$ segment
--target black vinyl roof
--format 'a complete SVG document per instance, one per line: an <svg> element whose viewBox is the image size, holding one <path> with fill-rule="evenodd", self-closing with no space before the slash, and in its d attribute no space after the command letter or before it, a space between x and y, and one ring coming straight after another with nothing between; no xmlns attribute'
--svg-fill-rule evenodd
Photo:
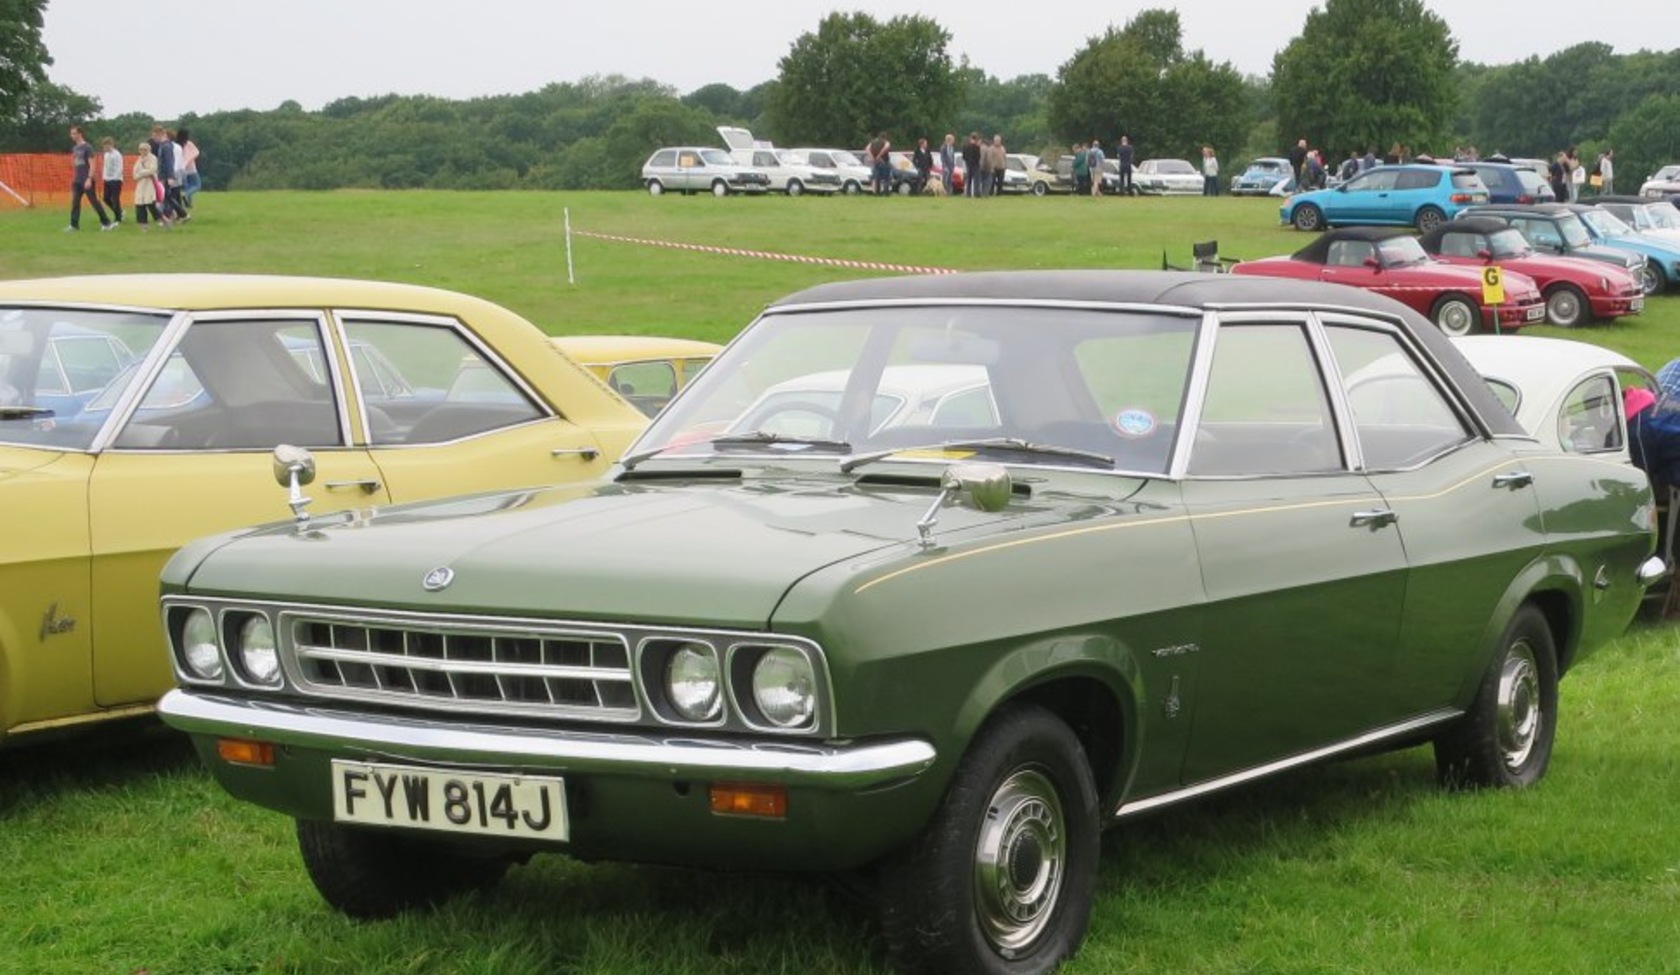
<svg viewBox="0 0 1680 975"><path fill-rule="evenodd" d="M1256 276L1143 270L1060 270L1052 271L1005 271L870 278L817 285L772 302L766 313L795 307L846 304L937 303L950 300L1014 303L1064 302L1157 305L1196 311L1250 307L1281 307L1362 311L1396 322L1433 356L1482 419L1489 432L1521 436L1525 432L1491 394L1482 379L1436 326L1400 302L1362 289L1320 282ZM1320 241L1345 235L1375 240L1406 232L1387 228L1345 228L1324 234Z"/></svg>
<svg viewBox="0 0 1680 975"><path fill-rule="evenodd" d="M1356 226L1331 230L1323 233L1310 243L1291 255L1292 259L1317 264L1326 264L1330 245L1338 241L1357 240L1374 242L1398 236L1408 235L1411 231L1401 228L1365 226Z"/></svg>
<svg viewBox="0 0 1680 975"><path fill-rule="evenodd" d="M1444 222L1420 238L1422 244L1425 250L1431 253L1438 253L1442 239L1449 233L1471 233L1492 234L1509 228L1509 223L1501 217L1488 215L1489 216L1467 216Z"/></svg>

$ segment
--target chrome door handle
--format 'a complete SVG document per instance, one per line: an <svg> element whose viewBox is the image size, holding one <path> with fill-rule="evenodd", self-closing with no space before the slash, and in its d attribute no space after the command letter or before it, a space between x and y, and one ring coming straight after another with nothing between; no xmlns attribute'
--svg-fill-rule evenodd
<svg viewBox="0 0 1680 975"><path fill-rule="evenodd" d="M1494 476L1493 487L1512 489L1531 486L1533 482L1533 475L1528 472L1509 472Z"/></svg>
<svg viewBox="0 0 1680 975"><path fill-rule="evenodd" d="M350 488L359 488L364 494L374 494L382 487L382 482L377 479L361 479L359 480L349 480L329 481L324 485L329 491Z"/></svg>
<svg viewBox="0 0 1680 975"><path fill-rule="evenodd" d="M1398 514L1390 509L1376 509L1364 511L1355 512L1350 519L1350 527L1368 527L1374 529L1398 522Z"/></svg>
<svg viewBox="0 0 1680 975"><path fill-rule="evenodd" d="M551 450L551 457L577 456L586 461L591 461L599 457L600 451L594 447L584 447L580 448L558 448Z"/></svg>

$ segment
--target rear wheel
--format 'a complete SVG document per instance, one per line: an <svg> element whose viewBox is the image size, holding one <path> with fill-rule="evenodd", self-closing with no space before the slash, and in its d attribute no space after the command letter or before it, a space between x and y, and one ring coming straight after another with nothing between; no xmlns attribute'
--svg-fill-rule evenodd
<svg viewBox="0 0 1680 975"><path fill-rule="evenodd" d="M321 896L335 909L355 918L382 918L415 908L436 905L456 894L492 886L505 874L509 863L506 859L473 856L445 842L315 820L297 820L296 829L300 850L307 872Z"/></svg>
<svg viewBox="0 0 1680 975"><path fill-rule="evenodd" d="M842 192L846 195L858 195L862 190L861 184L855 180L847 180L843 185Z"/></svg>
<svg viewBox="0 0 1680 975"><path fill-rule="evenodd" d="M1032 195L1040 197L1046 196L1048 192L1048 184L1043 181L1036 181L1032 183L1031 190Z"/></svg>
<svg viewBox="0 0 1680 975"><path fill-rule="evenodd" d="M1463 295L1446 295L1437 301L1431 318L1445 335L1456 337L1468 335L1475 331L1481 317L1480 311L1476 305Z"/></svg>
<svg viewBox="0 0 1680 975"><path fill-rule="evenodd" d="M1499 650L1483 678L1470 710L1437 736L1434 743L1438 773L1444 785L1456 787L1522 787L1532 785L1545 775L1555 739L1558 678L1555 642L1544 615L1533 605L1524 605L1511 620L1501 638Z"/></svg>
<svg viewBox="0 0 1680 975"><path fill-rule="evenodd" d="M1443 210L1433 206L1423 206L1417 213L1415 219L1415 225L1421 233L1428 233L1447 220Z"/></svg>
<svg viewBox="0 0 1680 975"><path fill-rule="evenodd" d="M1546 296L1547 319L1554 325L1561 327L1576 327L1586 322L1588 305L1586 297L1577 287L1567 284L1558 284Z"/></svg>
<svg viewBox="0 0 1680 975"><path fill-rule="evenodd" d="M803 183L798 178L793 178L788 181L786 188L787 196L794 197L802 195L804 191Z"/></svg>
<svg viewBox="0 0 1680 975"><path fill-rule="evenodd" d="M1019 706L1002 711L985 726L959 764L943 802L920 840L883 868L881 882L883 928L894 963L906 971L1033 975L1049 972L1078 948L1088 924L1100 845L1096 788L1083 748L1066 723L1039 707Z"/></svg>
<svg viewBox="0 0 1680 975"><path fill-rule="evenodd" d="M646 185L647 191L653 196L660 196L665 192L665 188L660 180L654 179L649 179Z"/></svg>
<svg viewBox="0 0 1680 975"><path fill-rule="evenodd" d="M1297 230L1306 231L1314 231L1323 229L1323 213L1316 204L1307 203L1297 206L1292 215L1292 223Z"/></svg>

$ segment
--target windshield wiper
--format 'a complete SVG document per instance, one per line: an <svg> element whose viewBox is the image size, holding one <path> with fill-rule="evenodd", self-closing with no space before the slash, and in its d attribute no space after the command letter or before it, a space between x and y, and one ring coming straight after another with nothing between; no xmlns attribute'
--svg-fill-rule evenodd
<svg viewBox="0 0 1680 975"><path fill-rule="evenodd" d="M754 431L749 433L727 434L695 443L668 444L624 456L619 463L627 472L643 461L671 449L681 446L707 445L715 448L726 447L777 445L794 445L827 452L849 453L852 449L850 444L843 441L821 438L794 437L767 431Z"/></svg>
<svg viewBox="0 0 1680 975"><path fill-rule="evenodd" d="M28 406L0 406L0 420L19 419L34 419L55 416L55 412L52 408Z"/></svg>
<svg viewBox="0 0 1680 975"><path fill-rule="evenodd" d="M1020 438L1000 437L992 438L947 441L936 443L892 448L854 456L841 463L841 473L848 473L857 468L894 455L908 452L959 449L1000 450L1063 458L1111 469L1116 465L1113 457L1095 452L1054 445L1034 443Z"/></svg>

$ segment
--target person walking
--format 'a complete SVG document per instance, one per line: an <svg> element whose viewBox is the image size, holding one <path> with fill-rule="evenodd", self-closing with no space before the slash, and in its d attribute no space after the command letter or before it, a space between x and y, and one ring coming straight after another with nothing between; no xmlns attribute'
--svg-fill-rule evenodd
<svg viewBox="0 0 1680 975"><path fill-rule="evenodd" d="M78 231L83 197L91 204L100 221L102 230L109 230L113 226L95 191L95 179L92 168L94 148L85 138L80 126L71 126L69 132L72 143L73 176L71 189L72 199L69 225L65 228L67 233Z"/></svg>
<svg viewBox="0 0 1680 975"><path fill-rule="evenodd" d="M182 220L190 219L195 197L201 186L197 163L200 155L199 147L191 140L189 129L181 128L173 135L173 140L176 144L180 171L180 198L183 211Z"/></svg>
<svg viewBox="0 0 1680 975"><path fill-rule="evenodd" d="M948 198L954 190L955 167L958 155L955 145L955 138L954 133L947 133L940 150L940 161L942 169L941 179Z"/></svg>
<svg viewBox="0 0 1680 975"><path fill-rule="evenodd" d="M1212 147L1205 144L1202 148L1202 170L1204 178L1203 196L1219 197L1219 163Z"/></svg>
<svg viewBox="0 0 1680 975"><path fill-rule="evenodd" d="M1087 153L1087 164L1090 174L1091 187L1090 196L1095 197L1101 197L1104 173L1103 165L1105 158L1099 139L1092 138Z"/></svg>
<svg viewBox="0 0 1680 975"><path fill-rule="evenodd" d="M148 217L167 228L169 224L162 216L158 208L159 165L149 142L142 142L137 147L138 155L133 167L135 186L133 200L138 223L142 231L149 231Z"/></svg>
<svg viewBox="0 0 1680 975"><path fill-rule="evenodd" d="M120 226L123 218L122 195L124 162L122 153L115 148L113 137L105 137L101 139L102 181L102 193L104 205L111 211L113 226Z"/></svg>

